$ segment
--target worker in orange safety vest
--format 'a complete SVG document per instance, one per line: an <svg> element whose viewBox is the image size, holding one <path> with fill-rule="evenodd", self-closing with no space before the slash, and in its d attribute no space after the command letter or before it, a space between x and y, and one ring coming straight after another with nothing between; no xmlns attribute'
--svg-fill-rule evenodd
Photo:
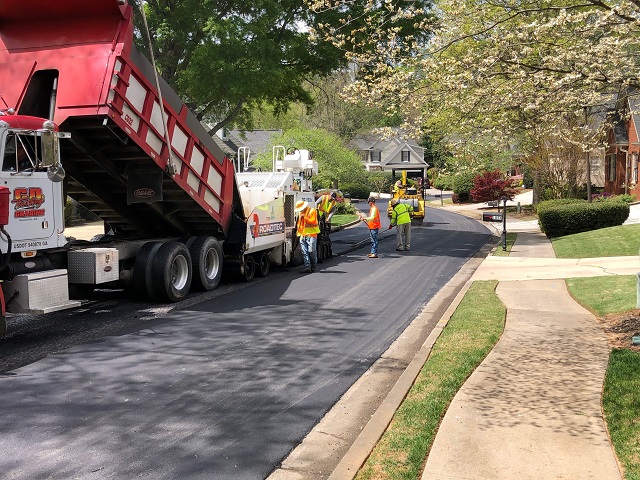
<svg viewBox="0 0 640 480"><path fill-rule="evenodd" d="M375 204L375 197L369 197L368 202L370 209L369 216L362 218L362 221L366 223L369 229L371 242L371 253L367 256L370 258L378 258L377 252L378 248L378 236L379 230L381 226L379 210Z"/></svg>
<svg viewBox="0 0 640 480"><path fill-rule="evenodd" d="M315 271L317 262L317 236L320 231L318 219L318 213L317 209L309 207L308 202L301 200L296 203L294 211L299 215L297 223L296 235L300 238L300 244L304 262L304 267L299 271L302 273L311 273Z"/></svg>

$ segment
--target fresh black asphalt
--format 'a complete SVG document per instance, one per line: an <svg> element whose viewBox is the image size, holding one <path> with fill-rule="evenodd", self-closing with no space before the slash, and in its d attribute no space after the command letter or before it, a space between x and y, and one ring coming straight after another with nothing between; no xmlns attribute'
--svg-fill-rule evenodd
<svg viewBox="0 0 640 480"><path fill-rule="evenodd" d="M112 335L68 348L0 376L3 420L0 424L0 468L3 478L28 479L113 479L134 478L173 479L264 479L346 391L391 344L431 298L492 235L477 221L441 210L429 209L424 226L414 227L411 252L395 252L395 231L381 233L379 259L368 259L368 231L364 224L333 234L335 257L312 274L300 274L294 269L251 282L247 286Z"/></svg>

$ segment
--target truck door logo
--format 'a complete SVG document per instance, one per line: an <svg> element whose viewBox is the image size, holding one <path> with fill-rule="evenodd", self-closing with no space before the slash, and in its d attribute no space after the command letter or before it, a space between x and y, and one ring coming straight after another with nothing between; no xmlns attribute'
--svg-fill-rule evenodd
<svg viewBox="0 0 640 480"><path fill-rule="evenodd" d="M42 188L38 187L19 187L14 189L12 202L14 205L14 218L27 218L45 216L45 209L41 208L45 200Z"/></svg>

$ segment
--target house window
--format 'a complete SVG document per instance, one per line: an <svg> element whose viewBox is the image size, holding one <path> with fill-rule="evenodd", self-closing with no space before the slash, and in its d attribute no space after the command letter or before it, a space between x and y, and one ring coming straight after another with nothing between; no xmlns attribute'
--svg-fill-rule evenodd
<svg viewBox="0 0 640 480"><path fill-rule="evenodd" d="M403 150L401 153L401 162L405 163L409 163L410 161L410 151L408 150Z"/></svg>
<svg viewBox="0 0 640 480"><path fill-rule="evenodd" d="M616 154L611 154L609 155L608 176L608 181L615 181L616 179Z"/></svg>
<svg viewBox="0 0 640 480"><path fill-rule="evenodd" d="M635 153L632 156L632 161L631 170L632 168L631 177L631 182L635 184L637 184L638 180L638 155L639 154Z"/></svg>
<svg viewBox="0 0 640 480"><path fill-rule="evenodd" d="M371 156L371 162L374 163L380 163L381 161L381 151L379 150L371 150L370 154Z"/></svg>
<svg viewBox="0 0 640 480"><path fill-rule="evenodd" d="M361 150L359 152L361 159L362 162L368 162L369 158L369 151L367 150Z"/></svg>

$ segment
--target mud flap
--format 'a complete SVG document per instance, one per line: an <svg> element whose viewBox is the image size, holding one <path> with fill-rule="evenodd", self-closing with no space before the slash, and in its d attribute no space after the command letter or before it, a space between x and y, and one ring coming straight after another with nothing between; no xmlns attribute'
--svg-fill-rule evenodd
<svg viewBox="0 0 640 480"><path fill-rule="evenodd" d="M6 312L6 308L4 295L4 291L0 288L0 335L5 335L7 331Z"/></svg>

